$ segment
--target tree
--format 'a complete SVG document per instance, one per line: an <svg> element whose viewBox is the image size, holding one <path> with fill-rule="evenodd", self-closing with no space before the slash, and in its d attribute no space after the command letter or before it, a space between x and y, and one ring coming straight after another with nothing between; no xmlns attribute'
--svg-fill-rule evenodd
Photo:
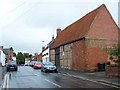
<svg viewBox="0 0 120 90"><path fill-rule="evenodd" d="M24 64L25 62L25 58L23 54L21 53L23 52L18 52L18 54L16 56L17 64Z"/></svg>
<svg viewBox="0 0 120 90"><path fill-rule="evenodd" d="M29 58L29 53L25 53L23 54L25 58Z"/></svg>
<svg viewBox="0 0 120 90"><path fill-rule="evenodd" d="M32 54L31 55L30 53L29 58L32 58Z"/></svg>
<svg viewBox="0 0 120 90"><path fill-rule="evenodd" d="M114 62L120 64L120 44L116 45L115 45L110 49L109 50L109 55L110 55L109 59L112 60L115 58Z"/></svg>

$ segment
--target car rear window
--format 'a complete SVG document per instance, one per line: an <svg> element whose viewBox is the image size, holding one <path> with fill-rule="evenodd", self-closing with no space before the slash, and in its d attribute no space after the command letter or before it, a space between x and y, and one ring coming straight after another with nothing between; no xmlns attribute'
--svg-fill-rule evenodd
<svg viewBox="0 0 120 90"><path fill-rule="evenodd" d="M34 64L43 64L41 62L37 62Z"/></svg>
<svg viewBox="0 0 120 90"><path fill-rule="evenodd" d="M16 65L16 62L14 61L12 61L7 64L11 64Z"/></svg>

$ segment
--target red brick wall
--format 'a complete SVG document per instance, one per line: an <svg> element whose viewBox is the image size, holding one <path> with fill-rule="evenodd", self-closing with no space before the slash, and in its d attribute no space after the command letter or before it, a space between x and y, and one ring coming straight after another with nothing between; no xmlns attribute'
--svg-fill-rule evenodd
<svg viewBox="0 0 120 90"><path fill-rule="evenodd" d="M54 63L55 65L55 50L53 49L49 51L49 53L50 61Z"/></svg>
<svg viewBox="0 0 120 90"><path fill-rule="evenodd" d="M77 42L73 43L72 50L72 59L73 57L72 62L72 69L77 70L84 71L88 70L86 71L91 70L97 70L98 68L98 63L103 62L107 62L108 58L108 55L106 50L105 50L108 46L109 48L113 46L112 45L117 43L119 41L115 40L101 40L103 39L97 40L98 39L93 40L87 39L89 40L85 39L87 40L81 40Z"/></svg>
<svg viewBox="0 0 120 90"><path fill-rule="evenodd" d="M97 67L98 63L103 62L107 62L108 60L108 54L106 50L107 47L110 47L108 48L113 47L111 46L117 43L117 41L115 40L86 40L86 53L85 51L86 54L85 59L86 57L86 62L87 66L86 64L86 70L90 69L88 70L92 69L90 70L97 70L98 69L98 65Z"/></svg>
<svg viewBox="0 0 120 90"><path fill-rule="evenodd" d="M107 8L101 7L101 9L97 15L92 23L88 34L87 37L96 38L118 38L118 28L111 16L109 12L108 14L108 11L105 9Z"/></svg>
<svg viewBox="0 0 120 90"><path fill-rule="evenodd" d="M120 64L119 66L113 65L115 66L107 65L106 68L106 72L105 70L106 76L110 77L119 76L120 76Z"/></svg>
<svg viewBox="0 0 120 90"><path fill-rule="evenodd" d="M60 49L60 66L63 68L71 69L72 67L72 44L66 44L68 45L61 46Z"/></svg>
<svg viewBox="0 0 120 90"><path fill-rule="evenodd" d="M13 58L13 50L10 50L10 60L14 59Z"/></svg>
<svg viewBox="0 0 120 90"><path fill-rule="evenodd" d="M107 55L106 51L105 51L100 48L87 48L86 51L86 62L87 66L86 64L86 70L89 70L87 71L92 70L97 70L98 69L98 65L97 67L98 63L103 62L107 62Z"/></svg>
<svg viewBox="0 0 120 90"><path fill-rule="evenodd" d="M85 47L86 49L85 45L85 41L84 40L80 40L80 41L73 43L72 50L72 58L73 56L72 63L72 68L73 70L77 70L84 71L86 66L85 57Z"/></svg>

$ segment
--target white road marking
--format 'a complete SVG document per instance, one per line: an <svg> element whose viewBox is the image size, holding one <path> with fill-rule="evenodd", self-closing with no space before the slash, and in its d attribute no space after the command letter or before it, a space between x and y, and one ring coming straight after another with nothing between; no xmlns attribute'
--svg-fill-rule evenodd
<svg viewBox="0 0 120 90"><path fill-rule="evenodd" d="M51 80L45 79L45 81L46 81L53 84L54 85L60 88L61 86L55 83L50 81Z"/></svg>

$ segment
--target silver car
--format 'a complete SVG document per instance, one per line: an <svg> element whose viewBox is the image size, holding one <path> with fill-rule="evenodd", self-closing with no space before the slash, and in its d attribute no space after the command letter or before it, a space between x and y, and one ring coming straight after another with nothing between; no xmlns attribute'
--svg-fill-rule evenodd
<svg viewBox="0 0 120 90"><path fill-rule="evenodd" d="M53 63L49 62L45 62L42 64L41 71L46 73L49 72L53 72L57 73L57 71L58 73L57 68Z"/></svg>

